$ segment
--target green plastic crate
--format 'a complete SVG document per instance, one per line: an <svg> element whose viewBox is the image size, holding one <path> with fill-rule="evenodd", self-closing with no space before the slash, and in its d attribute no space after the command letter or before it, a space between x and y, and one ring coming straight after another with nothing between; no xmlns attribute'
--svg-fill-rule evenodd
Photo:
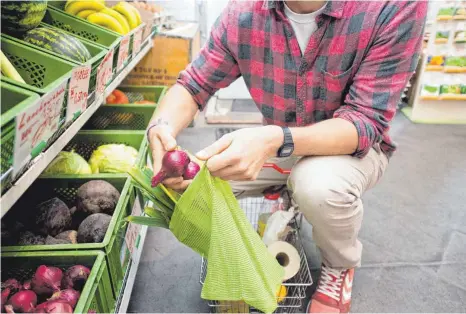
<svg viewBox="0 0 466 314"><path fill-rule="evenodd" d="M91 250L100 249L105 253L113 291L116 298L123 282L124 274L120 261L119 255L121 248L120 239L114 236L121 233L120 229L124 226L123 217L127 216L131 211L135 200L135 190L130 181L127 177L111 175L101 174L97 176L90 175L88 176L80 176L73 178L69 176L58 176L47 178L39 178L34 183L3 219L5 222L10 223L21 217L22 221L27 220L33 223L33 212L26 210L34 207L42 202L57 196L62 200L70 207L75 206L75 196L78 188L83 184L91 180L97 179L106 181L113 185L120 193L120 197L105 236L103 242L97 243L64 244L52 245L8 246L2 246L2 252L58 251L67 250L72 250L76 252L83 250Z"/></svg>
<svg viewBox="0 0 466 314"><path fill-rule="evenodd" d="M147 86L125 85L121 85L116 89L123 91L127 96L131 104L132 103L142 100L147 100L155 102L158 104L164 96L168 88L164 86Z"/></svg>
<svg viewBox="0 0 466 314"><path fill-rule="evenodd" d="M22 111L34 103L39 99L39 95L30 91L15 86L1 80L0 87L1 95L1 140L0 144L1 150L1 193L3 193L10 185L12 179L12 172L14 148L15 128L16 128L15 117ZM33 152L39 153L45 147L43 145Z"/></svg>
<svg viewBox="0 0 466 314"><path fill-rule="evenodd" d="M85 125L82 129L86 130L145 130L147 127L155 110L156 106L148 105L141 105L130 104L126 105L107 105L101 106Z"/></svg>
<svg viewBox="0 0 466 314"><path fill-rule="evenodd" d="M91 269L90 274L83 289L80 293L80 297L74 309L74 313L86 313L90 310L99 313L108 313L113 312L115 305L115 299L111 288L111 284L103 252L97 251L83 251L63 252L50 251L46 252L25 252L5 253L1 255L2 273L2 279L13 278L23 281L31 278L39 265L44 265L58 267L65 271L70 267L77 264L83 265Z"/></svg>
<svg viewBox="0 0 466 314"><path fill-rule="evenodd" d="M2 33L2 37L10 40L15 41L21 44L32 48L35 50L60 58L76 65L91 64L92 70L89 84L88 95L89 93L88 103L93 103L93 93L95 89L96 85L96 81L97 69L100 64L108 51L106 48L102 47L84 39L78 38L89 51L91 55L91 59L84 63L78 61L43 48L38 47L32 44L26 42L21 39L13 37L9 35ZM42 23L39 25L42 27L53 27L46 24Z"/></svg>
<svg viewBox="0 0 466 314"><path fill-rule="evenodd" d="M113 49L114 53L113 68L114 74L116 71L117 61L120 43L122 36L119 34L113 31L95 24L91 23L86 20L80 18L69 14L62 10L58 9L55 7L49 7L44 17L43 22L73 34L81 38L84 38L90 41L108 49Z"/></svg>

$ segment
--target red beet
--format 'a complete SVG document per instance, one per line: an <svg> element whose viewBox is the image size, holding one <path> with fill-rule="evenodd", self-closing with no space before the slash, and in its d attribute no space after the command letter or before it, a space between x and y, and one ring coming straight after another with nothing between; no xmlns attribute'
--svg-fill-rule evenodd
<svg viewBox="0 0 466 314"><path fill-rule="evenodd" d="M183 175L183 178L186 180L192 180L200 170L200 166L196 163L192 161L190 161Z"/></svg>
<svg viewBox="0 0 466 314"><path fill-rule="evenodd" d="M37 269L32 280L32 287L33 291L40 295L45 294L51 295L53 293L60 290L60 285L63 275L62 271L58 268L54 267L49 267L44 265L40 265Z"/></svg>
<svg viewBox="0 0 466 314"><path fill-rule="evenodd" d="M173 151L167 152L164 156L162 160L162 168L152 179L152 186L154 187L161 183L164 179L175 177L182 177L190 161L190 159L187 153L183 151L179 150L175 150Z"/></svg>
<svg viewBox="0 0 466 314"><path fill-rule="evenodd" d="M37 303L37 295L32 291L28 290L24 290L18 292L9 298L7 305L11 305L13 309L15 312L24 313L29 313L33 311Z"/></svg>
<svg viewBox="0 0 466 314"><path fill-rule="evenodd" d="M48 300L51 301L57 300L59 301L63 301L69 304L74 308L80 296L79 292L73 289L66 289L54 293L50 299Z"/></svg>
<svg viewBox="0 0 466 314"><path fill-rule="evenodd" d="M90 272L90 269L84 266L80 265L76 265L71 267L66 271L62 281L62 288L65 289L69 289L82 290L86 281L89 276Z"/></svg>
<svg viewBox="0 0 466 314"><path fill-rule="evenodd" d="M36 307L35 312L36 313L73 313L73 309L69 304L64 301L60 301L56 300L54 301L48 301L40 304Z"/></svg>
<svg viewBox="0 0 466 314"><path fill-rule="evenodd" d="M5 289L5 288L9 288L11 293L14 293L20 290L22 286L20 282L17 280L13 278L9 278L11 279L7 279L1 286Z"/></svg>

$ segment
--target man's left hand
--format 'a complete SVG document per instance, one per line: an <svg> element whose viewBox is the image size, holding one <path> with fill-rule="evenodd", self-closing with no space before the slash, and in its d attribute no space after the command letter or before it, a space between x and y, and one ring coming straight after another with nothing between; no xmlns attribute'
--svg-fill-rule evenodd
<svg viewBox="0 0 466 314"><path fill-rule="evenodd" d="M212 175L216 176L224 180L243 181L251 181L255 180L267 159L276 156L277 151L283 142L283 132L279 126L264 126L253 128L244 128L225 135L214 143L196 154L196 157L202 160L207 160L207 166Z"/></svg>

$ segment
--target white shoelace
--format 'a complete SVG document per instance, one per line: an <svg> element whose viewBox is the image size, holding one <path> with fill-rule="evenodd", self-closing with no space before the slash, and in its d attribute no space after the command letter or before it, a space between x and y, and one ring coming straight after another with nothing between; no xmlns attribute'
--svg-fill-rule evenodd
<svg viewBox="0 0 466 314"><path fill-rule="evenodd" d="M317 291L322 293L338 301L340 300L340 293L341 291L344 272L339 270L335 269L322 265L321 275L319 284L317 288Z"/></svg>

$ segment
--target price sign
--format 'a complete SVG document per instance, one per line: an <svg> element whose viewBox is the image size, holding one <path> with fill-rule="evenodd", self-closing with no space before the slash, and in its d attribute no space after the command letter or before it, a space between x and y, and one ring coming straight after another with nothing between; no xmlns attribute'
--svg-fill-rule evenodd
<svg viewBox="0 0 466 314"><path fill-rule="evenodd" d="M14 149L13 170L13 175L16 175L26 163L30 160L35 149L44 145L47 140L57 131L66 89L66 81L65 81L54 90L45 95L33 105L27 108L16 117L16 128Z"/></svg>
<svg viewBox="0 0 466 314"><path fill-rule="evenodd" d="M72 72L69 88L68 95L68 99L66 119L67 122L73 120L74 116L76 112L82 112L86 109L90 77L91 73L91 65L83 65L74 68Z"/></svg>
<svg viewBox="0 0 466 314"><path fill-rule="evenodd" d="M129 224L126 232L125 239L126 245L131 254L132 255L136 246L136 243L141 230L141 225L130 223ZM140 208L139 204L135 204L132 211L131 215L134 216L141 216L142 214L141 208Z"/></svg>
<svg viewBox="0 0 466 314"><path fill-rule="evenodd" d="M125 35L127 36L124 36L120 43L119 51L118 55L117 66L117 71L120 71L124 66L125 61L128 59L129 49L129 45L130 35Z"/></svg>
<svg viewBox="0 0 466 314"><path fill-rule="evenodd" d="M98 100L103 97L103 96L107 82L111 79L112 74L113 58L113 50L111 49L106 55L103 60L99 66L97 70L96 85L96 98L98 104Z"/></svg>
<svg viewBox="0 0 466 314"><path fill-rule="evenodd" d="M133 47L132 51L133 59L141 49L142 38L143 34L143 27L139 27L134 34L133 41Z"/></svg>

